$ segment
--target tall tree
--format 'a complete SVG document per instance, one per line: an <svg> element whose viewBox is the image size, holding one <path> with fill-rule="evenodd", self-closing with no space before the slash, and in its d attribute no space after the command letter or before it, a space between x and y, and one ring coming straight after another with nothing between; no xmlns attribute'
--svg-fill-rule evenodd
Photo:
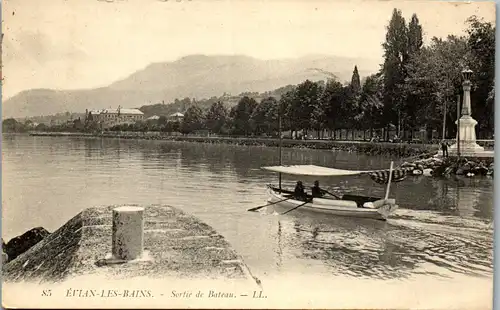
<svg viewBox="0 0 500 310"><path fill-rule="evenodd" d="M470 54L465 37L448 36L445 40L436 38L432 38L430 46L421 49L420 53L411 59L407 66L408 74L406 81L406 96L409 103L405 110L408 115L408 122L415 125L417 124L426 125L430 128L442 128L443 116L444 111L446 111L446 120L447 124L451 124L456 118L456 104L450 104L456 102L456 96L461 93L461 72ZM448 126L448 136L453 135L452 130L454 126Z"/></svg>
<svg viewBox="0 0 500 310"><path fill-rule="evenodd" d="M355 66L353 72L351 80L351 88L353 93L355 94L359 94L361 90L361 83L359 74L357 66Z"/></svg>
<svg viewBox="0 0 500 310"><path fill-rule="evenodd" d="M402 92L404 88L405 72L405 64L408 60L408 29L401 11L394 8L391 20L387 28L386 40L383 44L384 54L384 62L382 70L384 75L384 112L387 122L387 126L391 123L400 125L401 111L403 107Z"/></svg>
<svg viewBox="0 0 500 310"><path fill-rule="evenodd" d="M494 106L493 101L488 99L492 94L492 88L494 87L495 67L495 28L492 24L481 19L475 16L471 16L467 21L468 44L472 55L472 59L468 65L474 72L472 83L474 87L471 96L472 111L479 124L479 131L491 137L493 133L494 123Z"/></svg>
<svg viewBox="0 0 500 310"><path fill-rule="evenodd" d="M407 36L408 30L406 25L405 20L400 10L395 8L393 11L392 17L387 28L386 39L382 46L384 50L384 56L386 60L395 57L401 64L405 61L407 57L408 43Z"/></svg>
<svg viewBox="0 0 500 310"><path fill-rule="evenodd" d="M408 26L408 54L410 58L417 53L418 53L423 45L423 34L422 27L419 22L419 20L416 14L413 14L410 22Z"/></svg>

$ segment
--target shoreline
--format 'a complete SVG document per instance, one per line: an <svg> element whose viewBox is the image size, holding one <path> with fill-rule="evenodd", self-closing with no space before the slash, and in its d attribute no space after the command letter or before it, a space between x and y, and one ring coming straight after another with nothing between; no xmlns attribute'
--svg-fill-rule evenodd
<svg viewBox="0 0 500 310"><path fill-rule="evenodd" d="M296 140L284 138L282 141L282 147L287 148L317 149L322 150L336 150L352 152L369 155L393 155L403 157L407 157L423 155L433 155L439 151L439 146L434 144L416 144L402 143L380 142L356 141L326 140ZM165 141L188 142L216 144L224 144L248 146L279 147L279 139L275 138L253 137L218 137L198 136L166 135L159 132L106 132L99 134L75 132L30 132L29 136L68 137L118 138L123 139L160 140Z"/></svg>

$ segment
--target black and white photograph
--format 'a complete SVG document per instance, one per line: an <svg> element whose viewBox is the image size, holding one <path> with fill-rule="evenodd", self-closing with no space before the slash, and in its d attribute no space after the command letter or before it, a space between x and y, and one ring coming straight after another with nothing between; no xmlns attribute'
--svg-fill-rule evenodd
<svg viewBox="0 0 500 310"><path fill-rule="evenodd" d="M261 0L3 0L2 7L1 59L2 135L2 307L9 308L153 309L157 308L264 309L493 309L494 205L495 1L461 2L423 0Z"/></svg>

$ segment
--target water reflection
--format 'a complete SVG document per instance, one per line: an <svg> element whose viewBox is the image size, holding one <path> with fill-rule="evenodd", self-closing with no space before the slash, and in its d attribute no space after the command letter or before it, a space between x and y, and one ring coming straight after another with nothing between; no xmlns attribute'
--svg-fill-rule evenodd
<svg viewBox="0 0 500 310"><path fill-rule="evenodd" d="M282 225L281 221L278 221L277 230L277 240L278 242L276 250L277 257L276 258L276 264L279 271L282 264L282 260L283 262L282 255L283 257L282 240Z"/></svg>
<svg viewBox="0 0 500 310"><path fill-rule="evenodd" d="M391 196L397 198L400 209L388 222L304 214L299 209L286 215L273 215L272 207L258 214L245 210L265 203L265 184L277 182L277 175L261 170L261 166L278 164L277 148L250 147L159 141L138 141L122 139L98 139L3 136L3 235L8 239L36 226L43 226L52 231L56 229L79 211L93 205L132 203L162 203L175 205L200 218L224 235L256 273L276 273L299 272L377 278L405 278L417 273L443 277L449 271L471 274L491 274L492 259L493 180L485 178L436 179L427 177L412 177L391 187ZM299 149L283 149L284 161L288 164L313 164L350 169L376 169L388 167L391 158L380 156L372 157L343 152ZM383 197L385 188L364 177L322 178L320 183L332 192L341 191ZM293 187L296 180L285 176L283 186ZM303 178L304 183L312 185L314 178Z"/></svg>
<svg viewBox="0 0 500 310"><path fill-rule="evenodd" d="M452 215L464 217L475 217L490 221L493 219L494 204L493 203L493 179L489 177L479 177L471 178L455 176L449 179L439 179L420 177L410 179L405 186L400 186L396 193L397 199L404 207L419 210L434 210L443 215ZM416 191L412 192L408 185L414 185ZM407 195L401 196L404 191ZM418 190L428 188L431 190Z"/></svg>
<svg viewBox="0 0 500 310"><path fill-rule="evenodd" d="M447 193L450 198L454 196L458 215L466 217L493 218L493 201L488 196L489 193L488 188L492 181L492 179L488 177L482 178L471 178L459 177L457 180L457 186L453 187L448 184Z"/></svg>
<svg viewBox="0 0 500 310"><path fill-rule="evenodd" d="M245 147L230 145L208 144L196 144L185 142L176 142L117 139L58 138L36 137L37 141L36 145L47 145L52 161L61 160L62 156L68 156L72 153L77 153L83 144L85 151L85 158L82 164L105 164L121 170L133 164L139 164L146 170L186 171L194 176L206 172L221 177L226 174L236 175L238 183L252 183L264 190L267 183L277 184L277 175L261 170L261 166L278 164L279 160L277 148L255 147ZM470 216L493 219L493 179L487 177L440 179L418 176L409 176L404 182L396 183L391 187L391 196L396 198L401 208L416 210L433 210L445 215ZM375 169L386 168L393 159L382 156L368 156L345 152L296 149L283 149L283 162L287 164L313 164L350 169ZM331 192L349 193L383 197L385 193L385 187L375 183L365 176L320 178L321 185ZM283 176L283 186L293 188L297 178L291 176ZM302 180L306 185L312 184L316 178L303 176ZM4 140L8 147L13 148L15 136Z"/></svg>
<svg viewBox="0 0 500 310"><path fill-rule="evenodd" d="M408 278L416 274L425 274L444 278L449 277L449 271L464 274L476 276L491 276L493 271L492 258L492 244L488 237L488 233L468 232L459 234L433 227L412 227L397 225L393 225L389 222L374 221L361 219L339 218L319 218L310 216L307 220L297 213L294 220L280 222L280 233L283 237L278 238L278 248L286 247L297 259L315 260L328 267L330 272L335 275L348 275L360 278L376 278L381 279Z"/></svg>

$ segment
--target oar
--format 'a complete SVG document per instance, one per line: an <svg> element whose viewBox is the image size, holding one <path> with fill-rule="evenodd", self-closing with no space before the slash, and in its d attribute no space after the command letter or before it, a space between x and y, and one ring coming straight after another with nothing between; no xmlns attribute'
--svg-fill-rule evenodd
<svg viewBox="0 0 500 310"><path fill-rule="evenodd" d="M340 197L325 190L321 190L324 192L332 196L333 196L338 199L342 199Z"/></svg>
<svg viewBox="0 0 500 310"><path fill-rule="evenodd" d="M255 211L268 206L281 202L288 200L293 198L294 197L289 197L291 198L288 198L274 202L264 205L248 209L247 211Z"/></svg>
<svg viewBox="0 0 500 310"><path fill-rule="evenodd" d="M283 215L296 209L312 201L307 201L303 203L281 214Z"/></svg>

